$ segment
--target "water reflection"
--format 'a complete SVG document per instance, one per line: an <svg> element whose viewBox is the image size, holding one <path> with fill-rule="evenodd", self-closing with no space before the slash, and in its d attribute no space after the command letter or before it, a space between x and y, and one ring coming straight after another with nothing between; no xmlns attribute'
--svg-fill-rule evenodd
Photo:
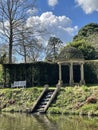
<svg viewBox="0 0 98 130"><path fill-rule="evenodd" d="M33 115L33 116L37 121L37 123L41 125L43 129L44 130L58 130L56 122L53 121L49 119L47 115Z"/></svg>
<svg viewBox="0 0 98 130"><path fill-rule="evenodd" d="M0 116L0 130L98 130L98 117L94 118L83 117L75 116L70 116L54 115L33 115L19 114L3 113L1 113Z"/></svg>

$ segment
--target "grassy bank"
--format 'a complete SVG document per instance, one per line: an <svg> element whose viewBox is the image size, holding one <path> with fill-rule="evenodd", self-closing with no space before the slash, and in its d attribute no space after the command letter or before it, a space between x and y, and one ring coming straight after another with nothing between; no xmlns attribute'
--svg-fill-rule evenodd
<svg viewBox="0 0 98 130"><path fill-rule="evenodd" d="M57 97L57 99L51 106L48 110L49 113L67 114L86 115L98 115L98 86L93 86L89 87L85 86L80 86L82 87L70 87L62 88L59 93Z"/></svg>
<svg viewBox="0 0 98 130"><path fill-rule="evenodd" d="M39 96L43 89L44 88L37 88L33 87L35 88L25 88L27 89L20 88L16 89L18 88L14 89L0 89L0 107L1 111L12 112L24 112L27 110L25 109L32 108L33 105L36 100Z"/></svg>
<svg viewBox="0 0 98 130"><path fill-rule="evenodd" d="M98 86L91 86L89 87L83 86L79 87L69 87L61 88L60 92L59 92L57 97L55 101L52 103L47 112L49 113L62 114L71 114L88 115L98 115ZM0 89L0 107L1 111L11 111L20 112L18 111L24 112L27 110L25 109L31 108L36 100L40 94L42 92L43 88L38 88L32 87L34 88L20 89Z"/></svg>

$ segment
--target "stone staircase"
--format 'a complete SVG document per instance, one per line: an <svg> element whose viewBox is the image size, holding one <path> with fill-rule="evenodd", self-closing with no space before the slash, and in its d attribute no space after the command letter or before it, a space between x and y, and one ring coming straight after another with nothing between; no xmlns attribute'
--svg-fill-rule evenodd
<svg viewBox="0 0 98 130"><path fill-rule="evenodd" d="M36 112L43 113L45 108L46 108L46 107L48 103L51 98L51 97L53 94L54 90L50 90L46 91L40 101L36 107L35 111L33 112Z"/></svg>
<svg viewBox="0 0 98 130"><path fill-rule="evenodd" d="M42 93L37 100L34 105L31 111L29 112L32 113L45 113L52 102L57 95L58 91L59 91L59 87L58 87L55 89L49 89L47 86L43 91Z"/></svg>

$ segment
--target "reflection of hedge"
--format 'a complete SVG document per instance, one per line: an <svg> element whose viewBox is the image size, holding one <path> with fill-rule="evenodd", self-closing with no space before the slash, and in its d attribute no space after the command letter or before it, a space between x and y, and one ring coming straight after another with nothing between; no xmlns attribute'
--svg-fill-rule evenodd
<svg viewBox="0 0 98 130"><path fill-rule="evenodd" d="M20 64L5 64L3 68L4 68L4 83L9 85L15 81L27 80L27 86L41 86L45 84L54 85L56 85L58 81L58 77L59 73L58 70L58 66L57 64L53 64L42 62L35 62L37 63ZM85 79L86 83L98 83L98 62L93 62L91 63L85 63L84 68ZM68 83L69 81L69 67L67 66L62 66L62 78L64 83ZM74 66L74 80L75 82L79 82L80 80L80 66L78 65L76 66ZM1 75L1 71L0 73Z"/></svg>

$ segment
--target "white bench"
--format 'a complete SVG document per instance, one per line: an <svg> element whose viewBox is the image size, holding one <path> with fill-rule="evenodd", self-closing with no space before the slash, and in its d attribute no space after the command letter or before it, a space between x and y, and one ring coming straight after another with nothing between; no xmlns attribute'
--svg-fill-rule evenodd
<svg viewBox="0 0 98 130"><path fill-rule="evenodd" d="M11 88L15 88L18 87L16 88L24 87L22 88L26 87L26 81L13 81L15 82L11 84Z"/></svg>

